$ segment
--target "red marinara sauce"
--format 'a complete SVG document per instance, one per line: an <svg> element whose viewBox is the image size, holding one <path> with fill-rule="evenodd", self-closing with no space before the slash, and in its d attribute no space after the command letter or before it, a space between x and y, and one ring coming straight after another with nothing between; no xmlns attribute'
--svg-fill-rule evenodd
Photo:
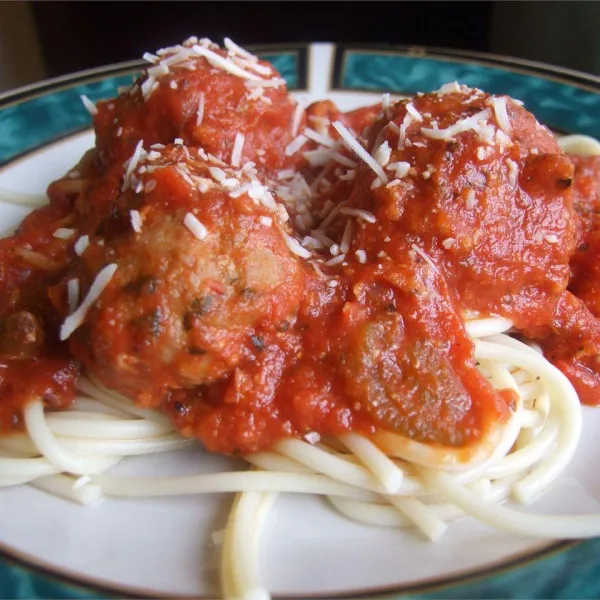
<svg viewBox="0 0 600 600"><path fill-rule="evenodd" d="M167 412L183 435L199 438L210 451L237 454L266 449L282 437L390 430L417 441L460 449L476 446L495 424L507 421L515 398L510 391L495 391L478 370L464 322L466 312L507 316L519 329L547 339L547 353L557 364L572 353L579 327L590 332L589 357L600 337L594 315L569 322L567 283L577 233L571 195L573 167L550 133L519 105L504 99L513 132L502 132L492 97L473 89L425 95L383 109L378 106L342 114L329 101L315 104L302 114L268 63L257 63L272 83L254 84L188 52L162 76L144 75L132 91L99 105L95 121L98 148L83 162L85 183L77 193L64 192L68 177L48 189L54 203L28 219L22 232L7 241L2 263L11 273L4 293L18 298L2 317L29 310L35 319L24 337L35 339L36 323L45 335L34 355L7 360L4 367L20 381L28 364L45 364L11 402L3 398L0 419L5 430L20 402L35 393L64 406L71 400L78 359L107 386L123 392L141 405ZM58 326L66 314L67 279L77 277L85 294L101 268L116 263L116 273L67 343L71 357L57 341ZM331 121L340 120L378 160L385 176L338 145L337 156L323 166L318 139L340 140ZM46 269L26 267L8 249L28 243L46 262ZM75 229L72 241L57 240L52 233L60 226ZM307 125L312 131L302 143L312 160L294 148ZM72 243L87 234L89 246L77 256ZM309 236L314 247L309 258L298 241ZM563 369L573 380L582 381L581 371ZM591 358L583 366L595 374ZM333 237L338 250L327 247Z"/></svg>
<svg viewBox="0 0 600 600"><path fill-rule="evenodd" d="M62 315L62 304L67 300L54 293L70 259L69 242L53 235L60 228L67 230L74 223L70 204L66 198L58 198L50 204L35 211L26 218L13 236L0 240L0 362L0 432L7 433L22 426L22 406L31 399L41 399L48 408L58 409L69 405L75 394L75 381L79 371L79 362L68 353L67 345L58 341L56 331Z"/></svg>
<svg viewBox="0 0 600 600"><path fill-rule="evenodd" d="M542 343L546 356L571 380L582 402L589 405L600 405L600 371L598 359L600 355L600 306L599 302L600 286L600 156L587 157L571 156L570 159L575 167L573 183L573 200L578 234L577 247L570 259L571 275L567 293L563 294Z"/></svg>

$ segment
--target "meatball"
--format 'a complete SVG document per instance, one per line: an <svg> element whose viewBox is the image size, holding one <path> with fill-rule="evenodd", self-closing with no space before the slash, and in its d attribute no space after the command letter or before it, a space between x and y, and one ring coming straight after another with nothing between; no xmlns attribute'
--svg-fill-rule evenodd
<svg viewBox="0 0 600 600"><path fill-rule="evenodd" d="M71 339L71 349L103 382L144 403L158 402L158 388L188 388L210 383L223 377L244 359L251 360L261 333L278 327L285 319L293 319L302 295L305 270L300 258L289 250L290 238L272 197L252 176L242 180L238 171L220 168L200 160L186 160L191 151L181 145L166 149L160 161L155 160L151 172L139 175L138 193L131 189L120 196L114 212L107 216L85 252L77 275L87 288L103 265L114 263L117 269L110 284Z"/></svg>
<svg viewBox="0 0 600 600"><path fill-rule="evenodd" d="M407 439L473 451L473 456L485 457L495 447L501 424L509 420L513 399L508 392L496 392L475 367L472 342L464 329L465 310L508 316L520 327L548 323L568 283L570 258L576 238L570 192L573 167L548 130L537 123L529 113L508 98L495 98L476 90L451 87L435 94L421 95L386 109L363 140L371 159L364 156L348 199L327 233L337 242L341 230L354 232L340 269L352 284L343 311L343 338L336 349L338 370L355 410L371 415L377 426L388 431L395 453Z"/></svg>
<svg viewBox="0 0 600 600"><path fill-rule="evenodd" d="M396 104L373 126L367 145L380 168L375 170L363 163L348 205L372 212L378 220L355 234L353 249L360 249L373 259L381 250L394 259L398 240L406 241L447 276L464 309L507 316L518 326L534 326L548 321L569 280L569 259L574 249L576 237L571 200L572 164L560 149L553 135L519 104L506 97L496 98L482 92L464 88L423 95Z"/></svg>
<svg viewBox="0 0 600 600"><path fill-rule="evenodd" d="M201 147L230 165L237 136L243 136L240 164L249 161L275 169L291 166L298 157L287 157L284 149L295 138L294 125L297 103L287 92L284 80L271 64L221 49L214 44L205 42L166 49L161 55L153 58L154 64L146 70L129 92L122 93L117 99L98 103L98 114L94 118L98 154L104 164L121 163L128 159L139 140L144 140L145 147L156 143L169 144L179 138L188 146Z"/></svg>

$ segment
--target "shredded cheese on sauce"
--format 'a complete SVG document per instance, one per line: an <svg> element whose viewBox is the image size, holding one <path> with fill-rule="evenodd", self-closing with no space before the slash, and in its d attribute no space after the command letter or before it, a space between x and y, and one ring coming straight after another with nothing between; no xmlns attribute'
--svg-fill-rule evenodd
<svg viewBox="0 0 600 600"><path fill-rule="evenodd" d="M342 139L350 149L354 151L357 155L360 158L372 169L382 182L387 183L388 179L380 164L374 159L369 154L361 145L358 141L344 125L339 121L333 122L333 127L337 130Z"/></svg>
<svg viewBox="0 0 600 600"><path fill-rule="evenodd" d="M231 158L231 165L234 167L239 167L241 160L243 148L245 140L245 136L241 133L237 133L235 137Z"/></svg>
<svg viewBox="0 0 600 600"><path fill-rule="evenodd" d="M82 235L77 241L74 246L74 250L77 255L81 257L89 245L89 235Z"/></svg>
<svg viewBox="0 0 600 600"><path fill-rule="evenodd" d="M131 178L140 160L145 154L143 147L143 140L140 140L137 145L132 156L124 165L126 169L121 190L121 191L125 191L129 187L131 183Z"/></svg>
<svg viewBox="0 0 600 600"><path fill-rule="evenodd" d="M192 48L192 52L198 56L204 57L212 66L224 70L237 77L250 80L261 81L258 76L248 72L238 66L232 61L221 56L215 52L199 45L194 45Z"/></svg>
<svg viewBox="0 0 600 600"><path fill-rule="evenodd" d="M142 219L139 211L135 210L130 210L130 219L133 230L137 233L141 233L142 229Z"/></svg>
<svg viewBox="0 0 600 600"><path fill-rule="evenodd" d="M305 248L293 237L284 232L283 233L285 242L289 250L293 253L303 258L308 258L311 256L311 252Z"/></svg>
<svg viewBox="0 0 600 600"><path fill-rule="evenodd" d="M345 207L340 210L341 214L349 216L354 216L367 222L372 224L377 222L375 215L365 210L355 208Z"/></svg>
<svg viewBox="0 0 600 600"><path fill-rule="evenodd" d="M474 115L467 117L444 129L440 129L421 127L421 133L425 136L435 140L441 140L448 141L453 139L458 134L471 130L476 132L483 140L489 141L490 137L493 133L486 125L487 120L491 115L489 109L484 109Z"/></svg>
<svg viewBox="0 0 600 600"><path fill-rule="evenodd" d="M415 244L410 245L414 251L425 260L426 263L430 265L430 266L435 272L439 274L440 273L438 269L429 256L420 248Z"/></svg>
<svg viewBox="0 0 600 600"><path fill-rule="evenodd" d="M202 124L204 116L205 104L205 97L204 92L200 92L198 100L198 105L196 115L196 126L198 127Z"/></svg>
<svg viewBox="0 0 600 600"><path fill-rule="evenodd" d="M74 229L68 228L59 228L53 232L53 237L64 240L70 239L76 232Z"/></svg>
<svg viewBox="0 0 600 600"><path fill-rule="evenodd" d="M286 146L284 152L286 156L291 156L300 150L304 144L308 141L307 137L303 135L299 135Z"/></svg>
<svg viewBox="0 0 600 600"><path fill-rule="evenodd" d="M321 134L310 128L306 127L303 131L303 134L310 139L323 146L330 148L336 147L336 142L327 136Z"/></svg>
<svg viewBox="0 0 600 600"><path fill-rule="evenodd" d="M463 91L460 85L456 82L445 83L447 84L442 85L436 93L441 96L450 93L460 93Z"/></svg>
<svg viewBox="0 0 600 600"><path fill-rule="evenodd" d="M198 220L196 216L188 212L184 219L184 224L194 237L201 241L205 239L208 235L208 231L206 227Z"/></svg>
<svg viewBox="0 0 600 600"><path fill-rule="evenodd" d="M79 328L84 321L88 311L91 307L99 298L112 279L117 269L117 264L112 263L106 266L99 272L82 303L73 313L66 318L60 329L60 340L63 341L69 338L74 331Z"/></svg>
<svg viewBox="0 0 600 600"><path fill-rule="evenodd" d="M506 105L506 99L503 97L492 97L492 104L494 111L496 120L500 128L505 134L509 135L511 132L511 127Z"/></svg>
<svg viewBox="0 0 600 600"><path fill-rule="evenodd" d="M392 151L387 141L384 141L376 150L373 155L374 159L378 162L381 167L386 167L390 160Z"/></svg>
<svg viewBox="0 0 600 600"><path fill-rule="evenodd" d="M465 205L468 210L469 210L473 209L477 202L476 197L475 191L473 189L469 189L467 192Z"/></svg>
<svg viewBox="0 0 600 600"><path fill-rule="evenodd" d="M302 120L305 110L303 106L298 102L296 105L293 118L292 123L291 133L292 137L297 137Z"/></svg>
<svg viewBox="0 0 600 600"><path fill-rule="evenodd" d="M513 159L507 158L505 162L508 169L508 177L509 183L513 188L517 186L518 172L518 168L517 164Z"/></svg>
<svg viewBox="0 0 600 600"><path fill-rule="evenodd" d="M72 313L76 310L79 299L80 288L79 279L75 277L68 280L67 285L67 292L68 304L70 312Z"/></svg>

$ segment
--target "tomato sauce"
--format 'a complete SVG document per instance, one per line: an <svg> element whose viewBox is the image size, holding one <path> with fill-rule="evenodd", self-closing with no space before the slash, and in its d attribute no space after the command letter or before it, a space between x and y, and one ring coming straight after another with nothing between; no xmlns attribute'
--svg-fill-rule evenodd
<svg viewBox="0 0 600 600"><path fill-rule="evenodd" d="M494 390L478 370L464 322L466 314L506 316L518 330L542 341L548 357L573 381L583 402L598 404L600 380L596 364L600 341L597 301L595 195L599 167L595 162L567 158L550 133L522 108L506 98L510 137L495 121L491 97L474 90L422 95L388 107L378 105L343 114L327 100L300 111L268 63L252 63L271 83L256 83L247 62L213 49L232 68L242 66L246 75L238 76L189 53L161 76L144 75L131 90L97 106L97 147L82 159L76 173L49 186L50 205L29 215L16 235L0 242L0 429L5 432L21 426L20 407L32 397L40 397L53 409L69 405L81 364L106 384L145 406L166 412L183 435L200 439L210 451L239 455L267 448L281 438L356 432L370 435L384 428L423 443L466 449L479 443L494 424L506 422L514 405L514 393ZM111 281L67 342L59 341L59 328L69 311L67 281L76 278L84 295L101 269L111 263L119 265ZM381 163L380 171L343 148L334 120L343 123ZM60 228L73 230L73 236L61 240L53 234Z"/></svg>
<svg viewBox="0 0 600 600"><path fill-rule="evenodd" d="M6 432L22 425L21 407L31 399L40 397L49 408L67 407L75 396L75 382L79 372L79 362L71 356L65 343L58 343L57 329L61 319L61 308L67 299L54 293L55 286L61 281L70 258L68 242L53 235L59 228L68 229L74 222L70 202L65 198L57 198L48 205L35 211L26 218L13 236L0 240L0 355L0 432Z"/></svg>

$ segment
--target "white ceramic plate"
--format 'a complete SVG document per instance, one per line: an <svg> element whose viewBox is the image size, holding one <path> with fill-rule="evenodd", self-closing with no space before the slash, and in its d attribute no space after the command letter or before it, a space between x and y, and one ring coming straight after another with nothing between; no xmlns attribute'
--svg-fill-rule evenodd
<svg viewBox="0 0 600 600"><path fill-rule="evenodd" d="M123 594L214 596L217 592L218 548L211 543L211 533L224 527L232 496L186 497L143 499L109 499L96 508L84 508L27 486L0 490L0 544L9 555L62 576ZM409 590L489 571L558 546L555 542L528 539L501 533L466 517L450 525L448 533L434 545L415 532L362 526L339 515L323 498L283 495L276 503L265 529L261 551L261 566L264 583L276 596L348 596L386 590ZM585 409L585 433L575 460L564 477L531 509L550 512L600 511L600 460L600 410ZM88 130L40 147L0 169L0 188L42 194L49 182L65 173L94 142L93 133ZM241 466L238 462L194 450L127 460L114 471L118 474L161 475L220 471ZM379 93L329 90L333 45L317 45L308 49L310 63L304 89L296 93L308 101L330 95L346 110L379 100ZM0 205L1 230L16 225L27 211L12 206ZM7 121L6 111L15 107L14 103L0 113L0 136ZM42 94L41 98L62 94L56 90Z"/></svg>

